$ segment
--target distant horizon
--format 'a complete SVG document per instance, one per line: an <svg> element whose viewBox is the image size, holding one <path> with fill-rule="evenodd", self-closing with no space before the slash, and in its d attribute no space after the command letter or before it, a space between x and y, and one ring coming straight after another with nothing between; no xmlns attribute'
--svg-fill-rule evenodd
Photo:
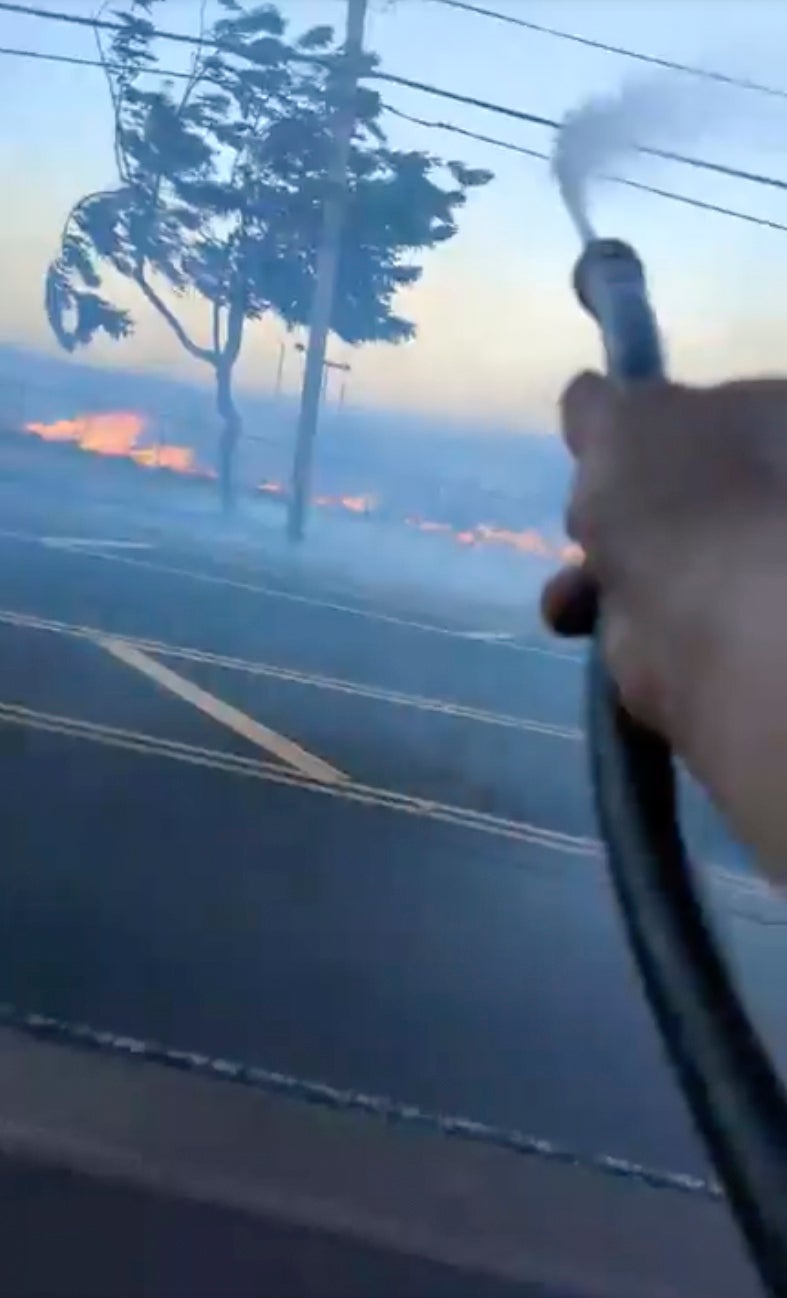
<svg viewBox="0 0 787 1298"><path fill-rule="evenodd" d="M102 388L118 379L137 382L144 388L174 389L198 398L212 407L214 399L212 375L205 365L185 374L153 369L131 362L110 364L91 356L89 348L70 354L56 347L49 348L12 340L0 339L0 383L7 378L2 372L2 357L11 354L35 365L51 366L55 370L78 377L92 375ZM557 437L557 410L552 427L520 426L510 423L499 423L492 426L481 416L463 419L451 412L441 414L428 410L411 410L377 404L362 405L354 401L351 382L348 388L349 395L343 417L349 425L365 420L395 423L400 431L409 436L434 435L440 436L544 440ZM278 395L272 390L252 386L239 380L235 385L237 399L243 406L276 407L287 408L295 418L299 399L299 392L285 391ZM335 394L330 392L323 414L325 421L335 418L338 408Z"/></svg>
<svg viewBox="0 0 787 1298"><path fill-rule="evenodd" d="M510 431L432 417L403 416L403 412L332 407L324 413L315 453L315 490L346 494L374 494L418 510L420 501L434 516L443 490L448 491L455 510L464 516L466 500L471 521L509 527L558 528L570 471L569 459L558 437L517 435ZM86 416L140 414L148 421L146 436L137 444L188 447L206 468L215 465L218 425L209 387L192 384L182 378L128 369L111 369L0 342L0 422L17 429L29 424L49 425ZM291 467L297 406L291 397L277 402L273 393L238 394L246 432L240 443L240 473L248 481L287 481Z"/></svg>

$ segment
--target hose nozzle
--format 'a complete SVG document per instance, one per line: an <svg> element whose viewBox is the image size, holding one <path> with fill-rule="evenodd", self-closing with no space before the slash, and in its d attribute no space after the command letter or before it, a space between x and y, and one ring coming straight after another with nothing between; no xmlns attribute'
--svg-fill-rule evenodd
<svg viewBox="0 0 787 1298"><path fill-rule="evenodd" d="M621 240L597 238L587 243L574 269L573 284L579 301L598 323L605 347L608 374L620 382L639 381L663 377L664 367L659 331L648 298L645 276L641 261L632 247Z"/></svg>

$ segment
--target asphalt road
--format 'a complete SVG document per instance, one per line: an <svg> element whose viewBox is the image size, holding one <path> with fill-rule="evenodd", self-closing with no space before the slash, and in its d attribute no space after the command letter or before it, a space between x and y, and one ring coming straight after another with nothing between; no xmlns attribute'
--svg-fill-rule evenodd
<svg viewBox="0 0 787 1298"><path fill-rule="evenodd" d="M257 559L150 534L127 519L114 525L12 488L0 494L0 814L5 840L0 937L0 998L16 1007L139 1037L537 1135L585 1155L608 1154L670 1170L707 1172L641 997L598 857L578 725L581 676L577 664L512 641L474 638L473 629L383 601L357 599L270 571ZM724 879L718 901L769 1026L779 1018L767 992L784 974L779 924L763 917L758 889ZM335 776L315 775L309 758L328 764Z"/></svg>

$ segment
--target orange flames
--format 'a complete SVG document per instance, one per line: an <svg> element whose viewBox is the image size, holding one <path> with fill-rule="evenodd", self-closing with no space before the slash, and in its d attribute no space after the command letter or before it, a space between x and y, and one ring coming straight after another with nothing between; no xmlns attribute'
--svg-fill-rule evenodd
<svg viewBox="0 0 787 1298"><path fill-rule="evenodd" d="M346 495L332 496L320 495L312 497L312 502L316 507L331 508L342 508L347 511L358 514L369 514L375 511L379 503L377 497L371 494L365 495Z"/></svg>
<svg viewBox="0 0 787 1298"><path fill-rule="evenodd" d="M24 430L46 441L72 443L82 450L106 456L129 458L142 467L161 468L192 476L215 477L215 472L199 465L194 452L190 447L173 444L139 445L149 426L144 416L136 412L118 411L83 415L50 423L28 422ZM402 519L405 525L424 532L441 533L451 536L456 543L467 547L494 545L513 549L521 553L570 562L579 562L583 556L580 548L574 544L554 545L533 528L519 531L483 524L457 530L452 524L410 515ZM370 515L379 508L379 498L372 493L351 495L316 495L311 500L316 507L340 509L359 515ZM270 496L285 498L288 491L282 482L264 479L256 489Z"/></svg>
<svg viewBox="0 0 787 1298"><path fill-rule="evenodd" d="M577 563L583 558L581 548L573 543L557 545L551 543L534 528L520 531L499 528L489 524L478 524L471 528L457 530L450 524L408 515L404 520L405 524L424 532L450 533L457 543L465 546L484 545L496 545L514 549L520 552L551 559L558 558L564 562Z"/></svg>
<svg viewBox="0 0 787 1298"><path fill-rule="evenodd" d="M32 422L25 424L25 430L46 441L74 443L82 450L106 456L128 458L143 466L169 469L180 473L204 476L207 471L198 466L194 453L189 447L169 444L158 444L143 446L137 444L147 431L147 420L136 412L119 411L102 414L88 414L49 423Z"/></svg>
<svg viewBox="0 0 787 1298"><path fill-rule="evenodd" d="M377 497L372 493L357 495L316 495L311 498L311 502L314 506L322 508L340 508L356 514L370 514L377 509L379 502ZM286 496L287 489L284 484L276 480L264 480L257 485L257 490L265 494L282 498Z"/></svg>

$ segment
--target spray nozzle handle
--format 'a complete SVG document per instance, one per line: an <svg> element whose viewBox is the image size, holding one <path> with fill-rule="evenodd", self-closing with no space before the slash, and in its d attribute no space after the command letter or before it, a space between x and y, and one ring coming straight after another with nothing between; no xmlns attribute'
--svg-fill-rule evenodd
<svg viewBox="0 0 787 1298"><path fill-rule="evenodd" d="M598 323L603 338L609 375L622 382L639 381L663 377L664 365L658 327L649 302L643 267L635 251L623 241L612 239L594 239L587 244L575 267L574 286L579 301Z"/></svg>

